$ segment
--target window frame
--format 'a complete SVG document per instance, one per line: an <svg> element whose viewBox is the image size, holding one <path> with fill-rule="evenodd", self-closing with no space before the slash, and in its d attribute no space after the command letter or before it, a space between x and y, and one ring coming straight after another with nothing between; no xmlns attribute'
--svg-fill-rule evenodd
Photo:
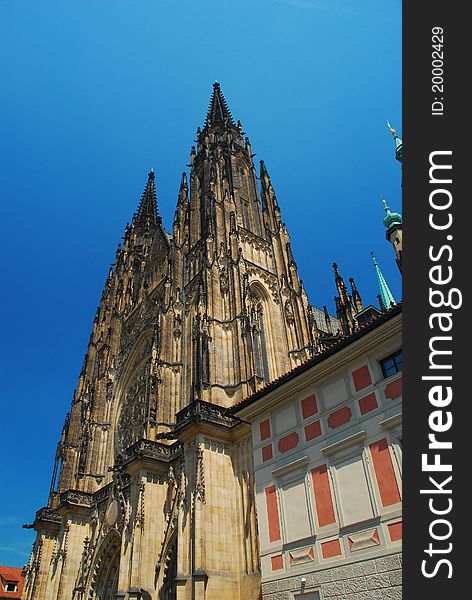
<svg viewBox="0 0 472 600"><path fill-rule="evenodd" d="M378 361L384 378L385 379L402 371L403 367L403 352L402 348L400 348L392 353L386 356ZM392 364L386 369L385 363L390 360ZM393 368L393 371L389 372L388 371ZM399 361L398 359L399 355L401 357Z"/></svg>

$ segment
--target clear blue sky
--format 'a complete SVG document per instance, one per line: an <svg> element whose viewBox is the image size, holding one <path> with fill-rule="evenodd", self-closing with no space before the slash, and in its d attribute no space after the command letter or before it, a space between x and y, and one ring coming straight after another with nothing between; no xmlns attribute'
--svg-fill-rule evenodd
<svg viewBox="0 0 472 600"><path fill-rule="evenodd" d="M165 223L170 230L180 180L198 125L202 125L214 81L219 80L234 117L240 119L259 159L265 159L292 241L295 257L312 304L334 308L331 263L337 261L346 280L353 275L364 300L376 304L377 289L370 254L373 249L396 298L400 297L401 282L382 222L381 192L399 210L401 194L401 171L386 124L388 118L401 133L401 0L225 0L0 0L0 183L3 252L2 269L1 427L0 564L21 565L27 561L35 532L20 529L47 500L56 443L71 400L105 278L127 221L131 219L151 167L155 168L159 207Z"/></svg>

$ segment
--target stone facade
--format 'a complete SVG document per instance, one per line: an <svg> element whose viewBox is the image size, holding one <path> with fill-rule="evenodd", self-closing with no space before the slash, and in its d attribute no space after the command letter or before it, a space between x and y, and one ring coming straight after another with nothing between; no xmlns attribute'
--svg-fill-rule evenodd
<svg viewBox="0 0 472 600"><path fill-rule="evenodd" d="M257 178L251 145L240 124L234 122L219 86L215 83L204 128L197 130L197 145L190 150L190 175L182 174L171 235L164 228L158 213L154 172L150 173L139 205L118 249L102 294L76 390L59 440L47 507L40 508L32 525L38 534L27 570L24 600L151 600L259 600L261 595L261 559L256 504L251 426L234 415L232 409L282 376L318 356L361 328L357 315L368 321L379 312L371 307L365 311L353 281L350 296L336 267L336 317L309 304L291 249L290 239L266 168L262 160Z"/></svg>
<svg viewBox="0 0 472 600"><path fill-rule="evenodd" d="M167 233L158 214L154 172L150 172L139 206L126 230L109 273L97 312L79 380L57 449L48 505L38 511L33 526L38 533L27 572L24 598L29 600L139 598L240 598L257 600L261 592L250 429L229 414L227 409L317 353L339 330L337 319L311 306L299 277L280 209L264 162L257 180L251 145L239 122L235 124L219 86L215 83L204 128L197 130L197 145L191 149L189 175L182 175L171 235Z"/></svg>

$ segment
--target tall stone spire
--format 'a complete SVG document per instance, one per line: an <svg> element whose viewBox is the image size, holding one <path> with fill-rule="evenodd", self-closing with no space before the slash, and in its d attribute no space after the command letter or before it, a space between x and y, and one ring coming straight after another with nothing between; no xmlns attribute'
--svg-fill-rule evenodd
<svg viewBox="0 0 472 600"><path fill-rule="evenodd" d="M206 119L205 125L213 125L217 123L230 124L234 125L234 121L226 101L224 97L219 83L216 81L213 85L213 92L211 97Z"/></svg>
<svg viewBox="0 0 472 600"><path fill-rule="evenodd" d="M395 300L391 291L382 273L373 253L372 251L371 255L373 260L377 281L379 287L381 303L387 310L393 304L395 304Z"/></svg>
<svg viewBox="0 0 472 600"><path fill-rule="evenodd" d="M157 208L157 198L155 186L155 174L152 168L148 175L148 180L139 203L138 208L133 217L132 223L136 228L154 227L161 221L158 215Z"/></svg>

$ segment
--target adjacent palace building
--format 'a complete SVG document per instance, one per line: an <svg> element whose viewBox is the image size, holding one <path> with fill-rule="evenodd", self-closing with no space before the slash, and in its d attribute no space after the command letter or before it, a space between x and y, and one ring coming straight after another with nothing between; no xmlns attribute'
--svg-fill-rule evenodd
<svg viewBox="0 0 472 600"><path fill-rule="evenodd" d="M336 264L334 268L336 315L310 305L295 263L288 233L264 162L257 177L250 141L232 117L219 85L215 82L204 127L197 130L197 145L191 149L189 178L183 173L171 235L164 228L157 209L154 172L150 172L139 205L116 253L100 301L76 391L59 440L47 506L38 510L32 527L38 533L25 575L24 600L242 600L399 599L401 595L401 407L402 393L401 304L396 304L374 258L380 288L379 306L365 306L352 278L348 290ZM401 268L401 216L386 207L385 228ZM394 132L397 158L401 159L401 142Z"/></svg>

